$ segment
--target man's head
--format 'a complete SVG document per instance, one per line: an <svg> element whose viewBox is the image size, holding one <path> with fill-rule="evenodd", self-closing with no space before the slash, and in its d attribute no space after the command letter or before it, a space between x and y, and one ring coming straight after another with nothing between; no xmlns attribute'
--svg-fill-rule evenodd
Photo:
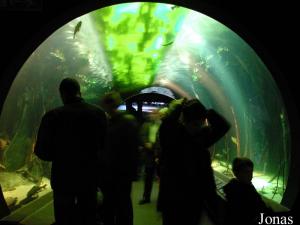
<svg viewBox="0 0 300 225"><path fill-rule="evenodd" d="M59 89L62 100L64 104L74 101L75 98L81 97L80 86L77 80L76 80L72 78L66 78L62 80L60 84Z"/></svg>
<svg viewBox="0 0 300 225"><path fill-rule="evenodd" d="M253 171L254 165L252 161L248 158L242 157L236 157L233 161L232 166L232 170L234 174L238 180L244 183L251 183L251 181L253 177Z"/></svg>
<svg viewBox="0 0 300 225"><path fill-rule="evenodd" d="M112 114L117 111L117 109L120 105L122 102L122 100L120 94L117 92L113 91L106 94L105 95L103 98L101 102L101 104L104 109L108 114Z"/></svg>
<svg viewBox="0 0 300 225"><path fill-rule="evenodd" d="M206 109L202 103L197 99L193 99L186 101L183 106L182 111L184 119L184 121L188 123L189 122L197 120L204 120L206 116Z"/></svg>

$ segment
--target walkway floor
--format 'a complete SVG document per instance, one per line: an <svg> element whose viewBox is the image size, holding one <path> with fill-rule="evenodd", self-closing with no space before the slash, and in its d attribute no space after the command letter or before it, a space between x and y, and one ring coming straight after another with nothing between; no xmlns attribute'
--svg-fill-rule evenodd
<svg viewBox="0 0 300 225"><path fill-rule="evenodd" d="M36 201L29 203L28 207L22 207L14 212L3 220L11 221L20 221L24 225L49 225L54 222L53 205L52 195L50 193L40 198ZM141 198L143 194L143 189L144 185L142 181L138 181L133 183L132 195L132 199L134 212L134 225L162 225L162 221L161 214L156 211L156 207L158 192L158 183L154 182L151 199L151 201L149 204L139 205L138 203ZM199 224L204 225L213 225L211 221L208 218L205 212L202 214L201 221L199 221Z"/></svg>
<svg viewBox="0 0 300 225"><path fill-rule="evenodd" d="M155 181L153 188L151 203L142 205L139 205L138 203L143 193L143 182L141 181L133 182L132 199L134 211L134 225L162 225L161 216L156 210L156 200L158 192L158 185ZM54 220L53 213L53 202L51 201L41 207L34 213L29 215L20 222L25 225L48 225L52 224Z"/></svg>

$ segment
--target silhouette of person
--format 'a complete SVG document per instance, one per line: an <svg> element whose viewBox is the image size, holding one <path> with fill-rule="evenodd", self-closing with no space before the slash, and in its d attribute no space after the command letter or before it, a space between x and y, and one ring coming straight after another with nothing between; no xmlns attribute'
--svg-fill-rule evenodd
<svg viewBox="0 0 300 225"><path fill-rule="evenodd" d="M133 107L133 103L130 103L126 102L126 111L134 116L137 121L139 124L143 123L143 116L142 112L141 112L137 110Z"/></svg>
<svg viewBox="0 0 300 225"><path fill-rule="evenodd" d="M156 168L157 148L157 141L156 139L158 130L160 125L160 121L158 117L158 115L152 114L150 114L147 121L143 123L140 133L143 146L142 145L144 156L144 190L143 197L139 202L139 204L143 204L150 203L154 177L155 175Z"/></svg>
<svg viewBox="0 0 300 225"><path fill-rule="evenodd" d="M107 120L104 111L98 107L85 102L81 95L79 83L74 79L70 78L66 78L61 81L59 88L61 98L64 105L49 111L43 116L38 133L34 152L40 159L52 162L51 175L51 186L53 190L54 209L54 213L56 224L61 225L79 224L83 225L96 223L96 202L98 158L104 145L104 138L107 126Z"/></svg>
<svg viewBox="0 0 300 225"><path fill-rule="evenodd" d="M232 170L236 178L231 179L223 188L227 202L227 211L226 224L258 224L258 218L260 213L272 213L272 210L266 206L260 195L256 190L251 181L253 176L253 171L254 165L252 161L248 158L242 157L236 157L232 163Z"/></svg>
<svg viewBox="0 0 300 225"><path fill-rule="evenodd" d="M207 110L199 100L195 99L189 100L181 99L172 101L169 107L169 111L162 121L159 132L159 136L161 148L161 156L160 160L161 168L160 193L160 208L163 218L163 225L178 225L176 224L194 225L198 224L205 204L212 211L216 210L217 199L216 188L211 163L210 152L206 149L220 139L228 130L230 126L224 118L212 109Z"/></svg>
<svg viewBox="0 0 300 225"><path fill-rule="evenodd" d="M10 210L4 197L2 190L1 183L0 186L0 219L10 214Z"/></svg>
<svg viewBox="0 0 300 225"><path fill-rule="evenodd" d="M105 225L133 225L133 212L131 196L132 181L136 178L137 168L137 162L139 141L138 136L138 123L134 116L127 112L117 110L122 101L119 92L110 92L103 97L102 102L103 107L107 113L109 118L107 137L106 145L103 158L104 160L104 176L105 178L102 184L101 188L103 195L103 219Z"/></svg>

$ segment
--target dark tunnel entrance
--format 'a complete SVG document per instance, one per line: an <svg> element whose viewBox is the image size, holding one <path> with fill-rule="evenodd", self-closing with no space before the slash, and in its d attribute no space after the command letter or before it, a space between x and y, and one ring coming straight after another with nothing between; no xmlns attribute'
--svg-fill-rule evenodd
<svg viewBox="0 0 300 225"><path fill-rule="evenodd" d="M230 163L234 156L246 156L252 158L255 164L254 184L261 194L278 203L282 202L287 186L290 163L290 131L288 115L281 95L269 71L250 46L231 30L222 24L205 15L186 8L160 3L141 3L137 2L117 5L99 9L74 19L56 31L36 49L24 64L13 82L4 104L0 119L1 153L0 158L1 172L0 176L4 197L13 197L17 195L24 199L28 192L35 187L40 191L49 188L50 164L41 162L32 155L32 148L41 116L48 110L60 104L57 87L61 79L66 76L72 76L79 80L83 88L83 95L89 102L97 104L100 96L114 88L126 96L125 107L138 101L139 96L147 97L148 93L139 93L143 89L155 86L165 87L176 93L174 97L198 98L208 107L215 108L226 116L233 126L227 136L213 147L213 168L224 177L230 177ZM168 103L173 97L164 97L156 102ZM79 21L82 21L82 27L76 34L74 30ZM28 184L28 189L16 188ZM137 111L144 111L137 105ZM137 13L142 13L144 17L139 17Z"/></svg>
<svg viewBox="0 0 300 225"><path fill-rule="evenodd" d="M137 118L140 118L141 122L145 121L149 115L149 114L158 113L161 109L166 108L167 108L169 103L176 98L170 96L159 93L155 91L151 92L146 92L144 91L150 88L148 88L143 90L138 94L131 96L124 100L125 104L120 106L119 108L122 109L122 108L127 110L126 111L130 112L136 115ZM164 88L157 87L152 88L159 91ZM163 90L167 90L174 96L172 92L166 88Z"/></svg>

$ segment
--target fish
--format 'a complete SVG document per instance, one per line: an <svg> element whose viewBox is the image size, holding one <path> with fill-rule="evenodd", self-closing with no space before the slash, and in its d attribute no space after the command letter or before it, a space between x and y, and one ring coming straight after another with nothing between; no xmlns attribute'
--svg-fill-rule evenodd
<svg viewBox="0 0 300 225"><path fill-rule="evenodd" d="M237 138L235 137L231 137L231 141L235 144L237 145Z"/></svg>
<svg viewBox="0 0 300 225"><path fill-rule="evenodd" d="M33 196L39 192L46 188L47 184L45 184L41 186L37 185L34 185L27 193L27 197L31 197Z"/></svg>
<svg viewBox="0 0 300 225"><path fill-rule="evenodd" d="M82 21L79 21L76 25L74 29L73 36L73 40L75 37L75 36L80 30L82 23Z"/></svg>
<svg viewBox="0 0 300 225"><path fill-rule="evenodd" d="M172 41L170 42L169 42L165 44L161 45L163 46L167 46L172 44L174 42Z"/></svg>

